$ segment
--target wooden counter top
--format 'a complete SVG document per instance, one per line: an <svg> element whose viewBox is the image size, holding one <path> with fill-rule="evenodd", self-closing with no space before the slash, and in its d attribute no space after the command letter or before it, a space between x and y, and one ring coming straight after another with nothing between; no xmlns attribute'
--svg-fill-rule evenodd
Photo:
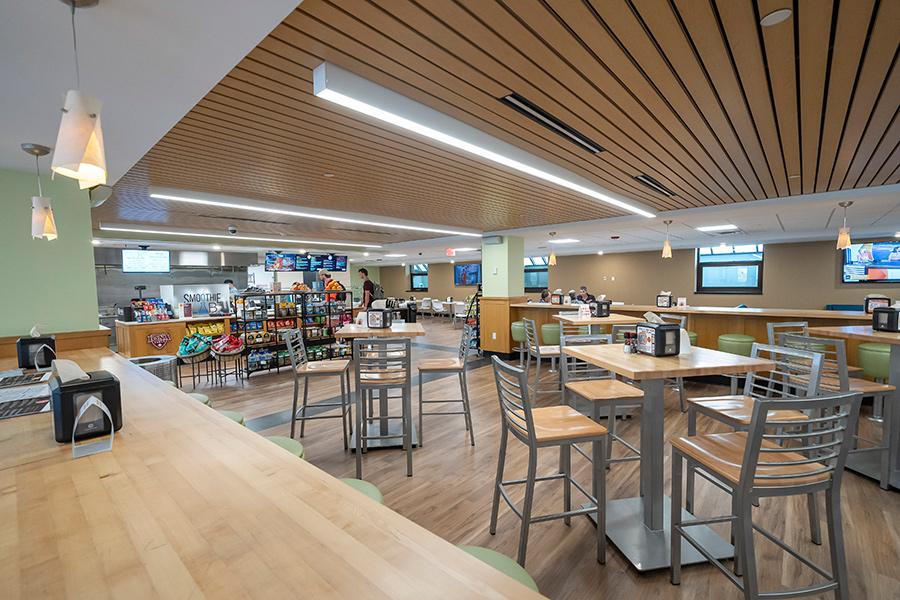
<svg viewBox="0 0 900 600"><path fill-rule="evenodd" d="M104 369L113 372L121 381L124 425L110 452L73 461L70 447L54 443L49 413L0 420L0 511L0 587L7 598L197 598L208 597L289 598L542 598L537 594L391 510L377 504L345 484L108 351L96 349L66 353L86 370ZM0 361L0 368L7 368L11 361Z"/></svg>
<svg viewBox="0 0 900 600"><path fill-rule="evenodd" d="M830 319L871 321L872 317L861 311L837 311L810 309L762 308L709 307L703 306L660 308L652 305L612 305L611 310L615 311L638 312L647 312L647 311L684 314L773 317L790 317L800 319Z"/></svg>
<svg viewBox="0 0 900 600"><path fill-rule="evenodd" d="M809 335L816 336L856 340L866 342L900 345L900 333L895 332L877 331L873 329L871 325L862 325L858 326L826 327L809 327Z"/></svg>
<svg viewBox="0 0 900 600"><path fill-rule="evenodd" d="M180 318L146 322L130 321L132 322L118 320L114 321L116 325L129 327L138 326L148 326L172 323L185 323L202 322L217 321L229 319L235 319L234 315L225 315L221 316L197 316L185 318Z"/></svg>
<svg viewBox="0 0 900 600"><path fill-rule="evenodd" d="M354 323L348 324L335 331L334 335L338 338L388 337L397 338L409 338L427 335L422 324L418 323L395 323L389 328L370 328L364 325L358 325Z"/></svg>

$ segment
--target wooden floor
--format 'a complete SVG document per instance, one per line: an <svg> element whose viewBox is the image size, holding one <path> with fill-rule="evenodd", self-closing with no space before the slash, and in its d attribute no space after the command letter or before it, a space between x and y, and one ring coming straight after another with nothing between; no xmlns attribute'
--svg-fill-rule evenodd
<svg viewBox="0 0 900 600"><path fill-rule="evenodd" d="M515 557L519 520L502 505L496 536L488 534L492 485L496 467L500 424L496 391L489 362L482 360L468 375L477 446L470 446L461 416L425 417L424 446L414 451L414 477L405 477L405 455L399 450L372 451L364 457L364 478L380 486L388 506L453 543L481 545ZM670 585L667 571L639 575L611 544L606 566L596 563L593 529L586 518L578 518L568 527L558 520L532 526L526 567L549 598L591 599L604 598L742 598L726 577L707 564L684 568L680 587ZM844 479L843 513L852 598L900 598L900 493L883 491L872 481L848 472ZM264 435L288 435L292 381L287 372L253 375L242 387L232 384L219 388L204 385L198 389L209 395L215 408L242 411L250 428ZM753 519L826 567L828 563L827 541L820 547L810 543L805 498L764 500ZM343 449L338 419L309 421L303 442L308 460L336 477L354 477L354 456ZM806 585L816 581L814 573L757 534L757 553L762 591ZM414 361L453 355L461 332L442 319L425 319L427 334L413 343ZM638 494L638 464L633 462L614 466L608 475L609 499L631 497ZM727 495L698 478L697 515L722 514L729 506ZM535 514L562 510L562 490L558 481L537 484ZM677 397L668 391L666 419L666 438L686 433L686 418L677 409ZM524 477L526 456L525 448L511 437L506 478ZM426 396L447 398L459 394L456 379L444 378L425 384ZM317 380L309 395L311 403L334 397L340 392L336 381ZM688 381L689 396L724 394L726 388ZM620 433L635 445L639 440L639 416L622 423ZM539 462L539 472L556 472L559 457L548 449ZM574 453L573 466L576 477L588 484L589 465ZM669 490L670 450L666 451L666 485ZM558 403L558 397L547 395L541 404ZM701 418L701 430L709 424Z"/></svg>

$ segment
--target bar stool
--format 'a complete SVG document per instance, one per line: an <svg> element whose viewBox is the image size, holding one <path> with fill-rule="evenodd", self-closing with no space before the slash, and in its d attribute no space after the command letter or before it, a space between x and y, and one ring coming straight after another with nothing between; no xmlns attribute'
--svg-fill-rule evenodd
<svg viewBox="0 0 900 600"><path fill-rule="evenodd" d="M667 384L674 389L678 391L680 408L682 413L687 411L684 387L684 382L683 377L677 377L673 380L667 380ZM665 323L677 325L681 329L686 330L687 316L673 313L662 313L658 315ZM694 337L690 339L690 332L688 332L689 338L693 347L697 336L694 332Z"/></svg>
<svg viewBox="0 0 900 600"><path fill-rule="evenodd" d="M748 600L766 597L790 598L833 591L836 598L849 599L848 577L842 525L841 502L841 482L851 439L843 433L856 430L860 401L859 394L843 393L821 397L784 400L766 399L753 404L748 431L676 438L672 442L671 559L671 584L679 584L681 577L681 548L683 539L696 548L740 589ZM825 493L831 567L830 573L799 553L773 534L753 523L752 508L761 498L800 495L812 497L821 490ZM754 538L754 532L758 532L827 580L804 588L761 593L758 586ZM733 490L732 510L725 516L682 520L682 462L698 464L721 487ZM735 534L734 576L720 561L714 559L687 530L690 526L730 523ZM795 425L794 421L782 419L778 416L801 411L819 415L809 437L801 438L784 431Z"/></svg>
<svg viewBox="0 0 900 600"><path fill-rule="evenodd" d="M423 417L427 415L433 416L440 415L464 415L466 429L469 433L472 447L475 445L474 435L466 380L467 360L474 334L474 328L465 325L462 334L457 358L423 360L418 364L419 378L419 418L418 441L420 448L423 444ZM460 383L461 399L438 400L434 399L425 400L423 392L424 379L426 374L456 374ZM452 411L424 412L424 405L429 403L440 404L451 403L462 402L462 411Z"/></svg>
<svg viewBox="0 0 900 600"><path fill-rule="evenodd" d="M368 449L368 440L402 438L407 455L407 476L412 476L411 362L411 343L409 339L369 338L354 340L353 345L356 367L356 418L357 430L355 450L357 479L362 479L362 453ZM377 391L381 399L380 405L386 406L392 390L400 391L401 415L390 415L385 409L377 417L368 415L365 408ZM401 433L391 433L389 425L391 420L398 420L402 422ZM378 434L370 433L369 423L379 421Z"/></svg>
<svg viewBox="0 0 900 600"><path fill-rule="evenodd" d="M476 546L458 546L461 550L499 571L521 583L536 592L539 592L536 582L525 569L512 559L502 554L487 548Z"/></svg>
<svg viewBox="0 0 900 600"><path fill-rule="evenodd" d="M492 356L494 372L501 412L501 436L497 472L494 488L490 526L490 534L496 534L500 497L521 520L521 526L517 562L523 567L525 563L529 528L531 524L561 518L569 525L573 516L595 514L597 519L597 559L601 564L606 562L605 509L606 504L605 469L606 428L568 406L552 406L533 409L529 396L526 372L503 362L496 356ZM564 510L560 513L532 516L535 482L562 479L564 484ZM529 455L527 475L524 479L503 480L507 441L510 433L528 447ZM592 489L590 493L571 477L571 448L574 443L592 443ZM546 447L558 447L560 454L560 473L537 477L537 450ZM525 497L521 509L517 508L506 491L506 486L525 484ZM571 489L572 485L589 499L590 505L573 510L571 506Z"/></svg>
<svg viewBox="0 0 900 600"><path fill-rule="evenodd" d="M520 367L524 366L525 360L525 352L527 351L525 331L524 323L521 321L516 321L511 324L511 339L518 344L518 345L512 349L519 352L519 365Z"/></svg>
<svg viewBox="0 0 900 600"><path fill-rule="evenodd" d="M301 421L300 437L304 437L306 420L340 418L342 423L344 450L349 448L348 428L352 435L350 369L350 361L345 359L322 360L310 362L308 359L301 329L286 330L283 335L287 348L292 368L293 380L293 398L290 437L294 438L296 422ZM311 405L317 409L327 409L340 408L339 414L324 414L308 416L307 411L311 408L308 404L309 382L310 377L327 377L339 377L341 390L340 402L321 402ZM299 386L301 378L303 382L303 393L302 406L298 407Z"/></svg>
<svg viewBox="0 0 900 600"><path fill-rule="evenodd" d="M195 392L194 393L190 393L187 395L206 406L211 406L211 402L208 396L204 394Z"/></svg>
<svg viewBox="0 0 900 600"><path fill-rule="evenodd" d="M551 367L554 367L556 359L560 356L559 345L541 345L538 340L536 330L536 325L534 321L530 319L523 319L526 336L526 342L528 349L525 372L529 372L532 357L536 360L535 383L533 387L535 394L542 393L554 393L558 390L540 390L540 374L542 359L548 357L551 361Z"/></svg>
<svg viewBox="0 0 900 600"><path fill-rule="evenodd" d="M744 356L750 356L752 347L756 340L752 336L736 333L727 333L719 336L717 342L717 347L719 351ZM732 375L725 376L730 380L731 394L737 394L738 382L742 376Z"/></svg>
<svg viewBox="0 0 900 600"><path fill-rule="evenodd" d="M640 408L643 403L644 393L642 389L619 380L609 371L580 360L564 353L566 347L602 344L609 344L612 340L611 334L590 334L592 335L561 336L561 360L560 364L563 386L562 404L569 405L568 394L572 394L590 403L592 418L597 422L606 415L609 435L607 436L606 463L608 468L611 463L619 463L640 460L640 450L616 434L616 418L619 409ZM633 454L618 458L612 458L613 441L620 443ZM589 456L577 446L573 445L574 449L590 460Z"/></svg>
<svg viewBox="0 0 900 600"><path fill-rule="evenodd" d="M266 439L277 445L299 458L305 459L305 451L301 442L290 437L282 436L266 436Z"/></svg>
<svg viewBox="0 0 900 600"><path fill-rule="evenodd" d="M877 382L887 382L890 378L890 345L877 343L860 343L857 349L857 353L859 364L865 376ZM883 402L876 399L873 403L873 410L870 419L877 422L883 422Z"/></svg>

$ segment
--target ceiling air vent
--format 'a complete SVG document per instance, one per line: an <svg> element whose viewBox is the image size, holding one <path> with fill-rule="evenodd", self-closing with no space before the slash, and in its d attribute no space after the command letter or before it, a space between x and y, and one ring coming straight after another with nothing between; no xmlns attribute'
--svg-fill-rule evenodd
<svg viewBox="0 0 900 600"><path fill-rule="evenodd" d="M677 195L653 178L646 175L642 174L634 177L636 180L657 192L670 197L676 196Z"/></svg>
<svg viewBox="0 0 900 600"><path fill-rule="evenodd" d="M603 148L576 130L528 100L516 93L512 93L499 99L526 117L594 154L602 152Z"/></svg>

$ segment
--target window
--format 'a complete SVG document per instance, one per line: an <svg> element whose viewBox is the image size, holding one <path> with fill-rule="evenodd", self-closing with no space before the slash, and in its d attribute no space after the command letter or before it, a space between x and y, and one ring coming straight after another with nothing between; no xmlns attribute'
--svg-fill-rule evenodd
<svg viewBox="0 0 900 600"><path fill-rule="evenodd" d="M410 291L428 291L428 264L412 264L410 267Z"/></svg>
<svg viewBox="0 0 900 600"><path fill-rule="evenodd" d="M763 244L738 245L732 246L723 244L715 247L698 248L696 256L696 293L733 294L762 294L763 276Z"/></svg>
<svg viewBox="0 0 900 600"><path fill-rule="evenodd" d="M541 256L524 258L524 287L526 292L539 292L548 288L548 257Z"/></svg>

